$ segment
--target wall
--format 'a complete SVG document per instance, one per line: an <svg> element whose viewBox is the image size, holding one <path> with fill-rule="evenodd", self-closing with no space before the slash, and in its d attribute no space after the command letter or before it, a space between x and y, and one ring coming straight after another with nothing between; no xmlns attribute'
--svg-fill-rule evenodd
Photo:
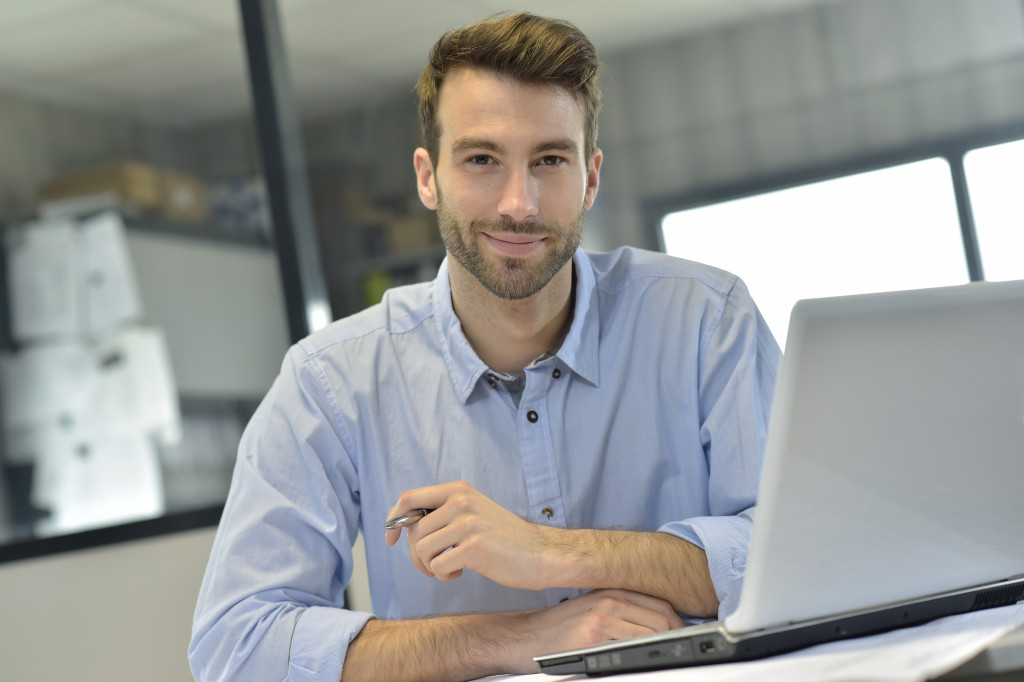
<svg viewBox="0 0 1024 682"><path fill-rule="evenodd" d="M165 333L178 391L184 396L199 397L261 399L276 377L289 344L284 298L276 254L269 248L163 234L156 232L129 231L126 240L146 318L156 322Z"/></svg>
<svg viewBox="0 0 1024 682"><path fill-rule="evenodd" d="M657 248L648 226L641 224L640 206L643 199L692 192L711 186L735 183L899 147L1024 122L1024 12L1020 0L842 0L606 56L605 106L598 140L606 155L596 229L590 234L594 248L613 248L623 242Z"/></svg>
<svg viewBox="0 0 1024 682"><path fill-rule="evenodd" d="M0 627L0 679L21 682L46 682L65 679L80 682L184 682L192 679L186 660L193 610L213 538L214 529L203 529L156 538L0 565L0 604L4 604Z"/></svg>
<svg viewBox="0 0 1024 682"><path fill-rule="evenodd" d="M212 527L133 542L0 565L0 680L15 682L52 682L60 679L81 682L185 682L193 679L186 660L193 612L215 533ZM348 595L355 609L370 610L368 580L363 561L358 563ZM361 537L356 547L357 558L364 555Z"/></svg>

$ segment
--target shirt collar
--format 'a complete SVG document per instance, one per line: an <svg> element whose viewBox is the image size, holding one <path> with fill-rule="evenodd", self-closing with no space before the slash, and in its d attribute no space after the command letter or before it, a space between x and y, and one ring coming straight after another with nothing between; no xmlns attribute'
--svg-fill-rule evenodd
<svg viewBox="0 0 1024 682"><path fill-rule="evenodd" d="M577 249L573 257L576 274L576 299L572 324L556 355L568 368L592 384L598 385L600 377L598 359L600 332L599 312L596 300L596 280L591 260L582 249ZM477 355L465 337L459 320L455 314L451 298L448 258L441 263L433 289L433 306L441 347L453 385L460 400L465 404L482 376L491 370Z"/></svg>

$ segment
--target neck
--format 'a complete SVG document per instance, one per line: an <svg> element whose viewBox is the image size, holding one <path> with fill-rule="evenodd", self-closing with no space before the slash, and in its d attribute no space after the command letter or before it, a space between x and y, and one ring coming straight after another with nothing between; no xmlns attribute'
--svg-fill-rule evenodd
<svg viewBox="0 0 1024 682"><path fill-rule="evenodd" d="M529 298L512 301L498 298L488 291L454 259L450 259L449 271L454 309L467 339L477 354L491 368L502 373L522 373L529 364L545 353L556 349L568 330L572 315L574 275L571 259L542 290Z"/></svg>

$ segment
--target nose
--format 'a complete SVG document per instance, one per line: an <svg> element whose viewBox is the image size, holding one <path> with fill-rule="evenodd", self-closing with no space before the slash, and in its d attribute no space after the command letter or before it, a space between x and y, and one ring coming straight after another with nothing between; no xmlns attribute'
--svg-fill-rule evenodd
<svg viewBox="0 0 1024 682"><path fill-rule="evenodd" d="M523 221L539 214L538 183L528 169L522 169L508 173L503 184L501 195L497 209L500 214L518 222Z"/></svg>

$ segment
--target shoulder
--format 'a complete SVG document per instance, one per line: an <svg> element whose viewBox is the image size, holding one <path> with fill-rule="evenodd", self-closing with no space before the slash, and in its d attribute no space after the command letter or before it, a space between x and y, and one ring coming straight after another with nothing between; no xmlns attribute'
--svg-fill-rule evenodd
<svg viewBox="0 0 1024 682"><path fill-rule="evenodd" d="M434 315L432 300L434 281L392 288L386 292L381 302L349 316L337 320L307 337L294 346L291 352L310 357L319 356L352 347L385 343L397 336L412 334L423 328Z"/></svg>
<svg viewBox="0 0 1024 682"><path fill-rule="evenodd" d="M657 282L668 284L671 288L696 290L715 297L728 298L741 283L736 275L715 267L661 253L630 247L623 247L609 253L587 253L594 270L597 290L607 293L619 293L638 288L637 286Z"/></svg>

